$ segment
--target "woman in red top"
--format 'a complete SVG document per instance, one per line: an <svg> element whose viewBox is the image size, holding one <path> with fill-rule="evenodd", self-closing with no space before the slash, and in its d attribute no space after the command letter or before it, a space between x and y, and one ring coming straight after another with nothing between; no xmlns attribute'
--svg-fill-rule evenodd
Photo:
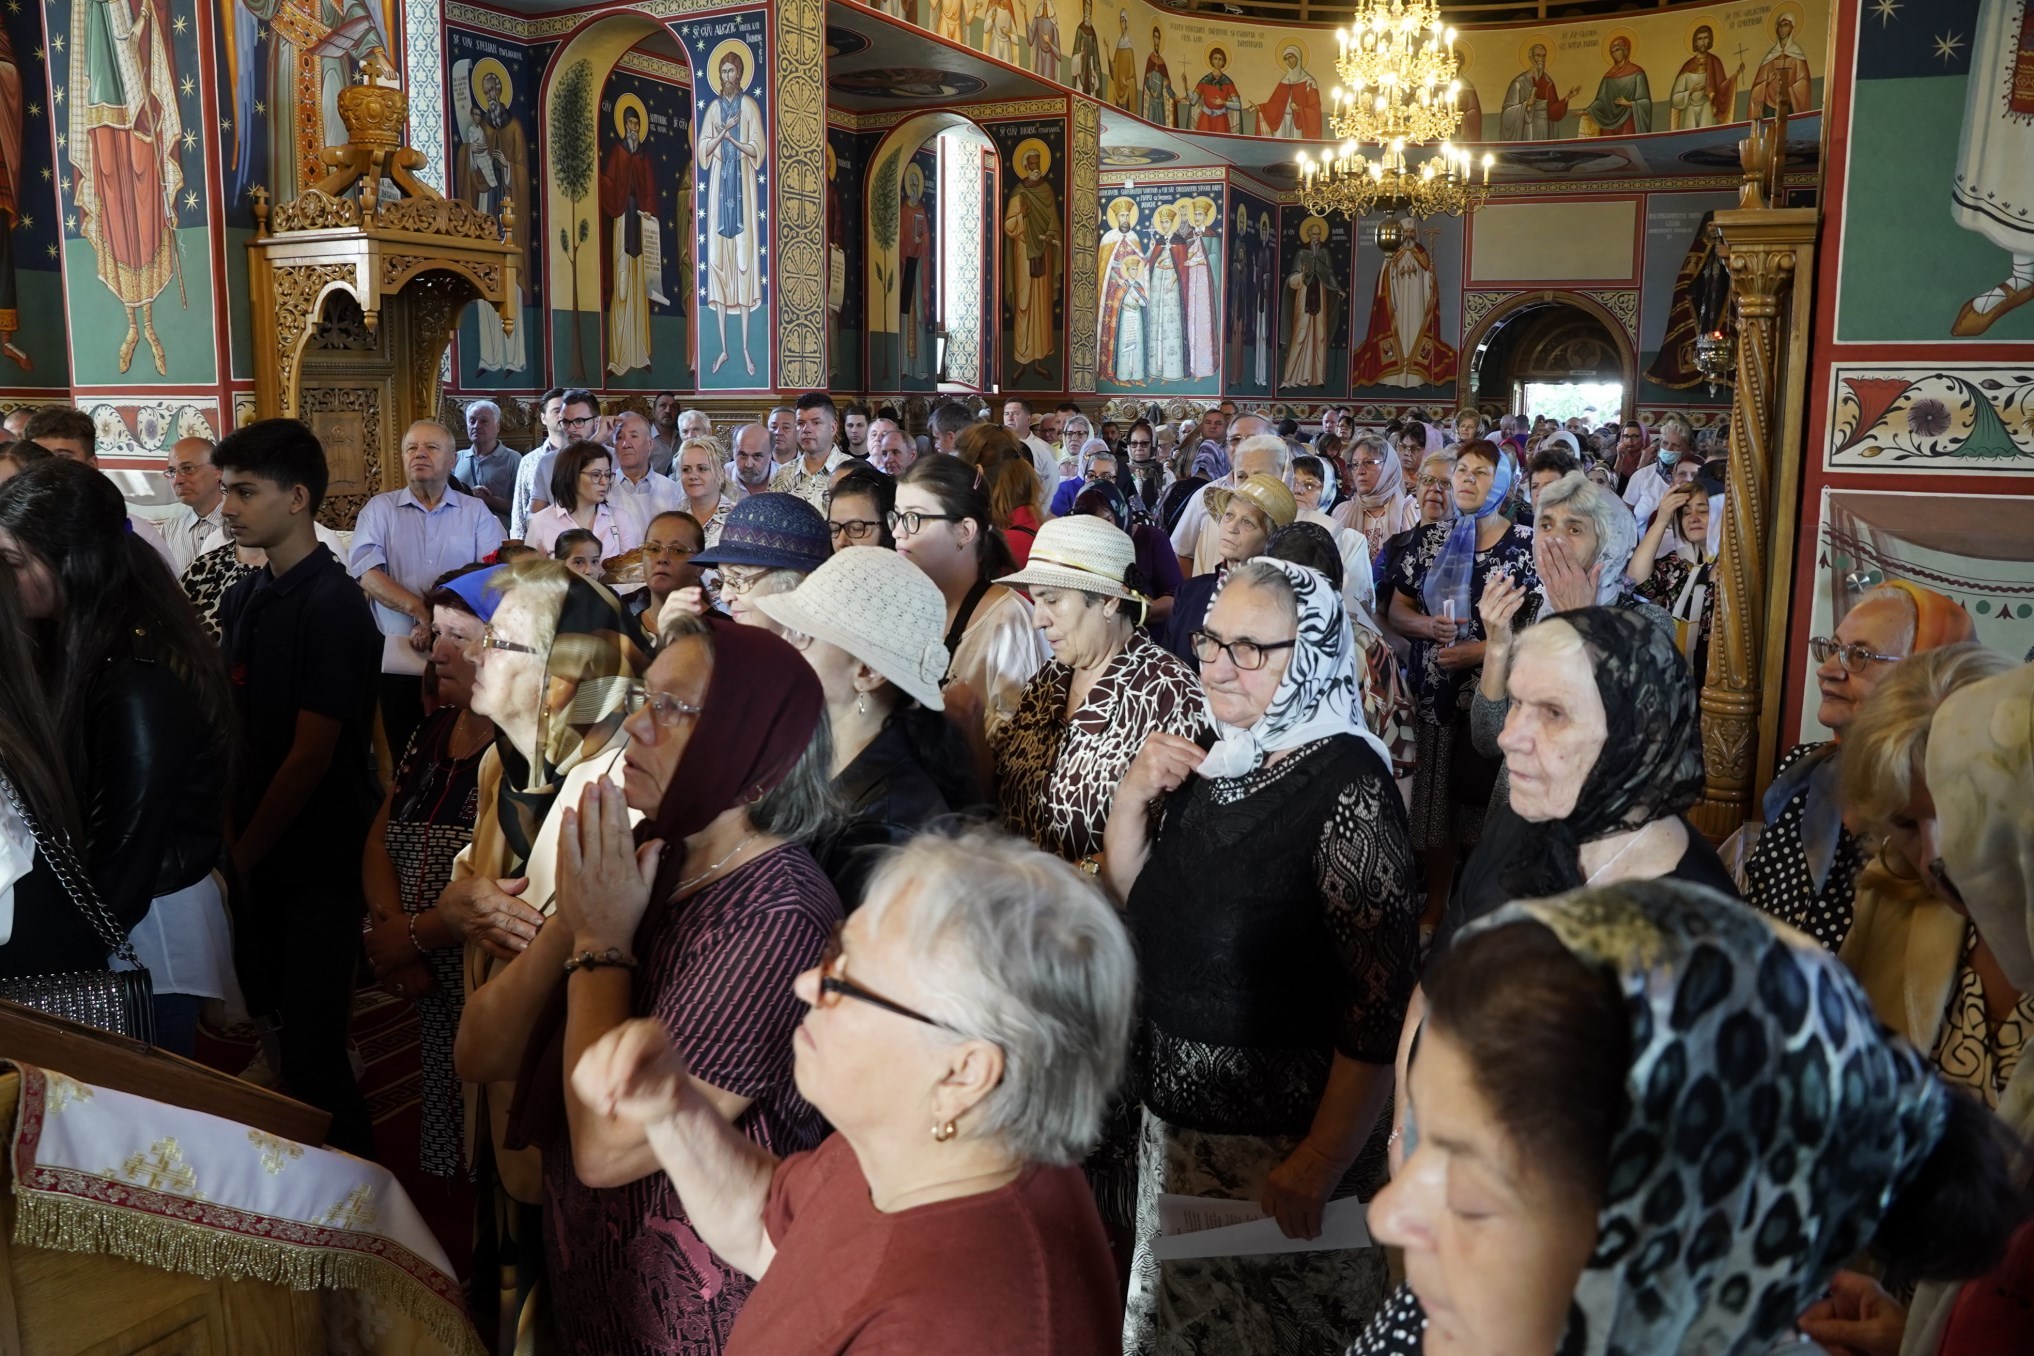
<svg viewBox="0 0 2034 1356"><path fill-rule="evenodd" d="M990 504L992 519L1002 533L1020 570L1028 563L1030 551L1038 530L1048 515L1039 479L1030 464L1022 460L1008 459L983 468L984 485Z"/></svg>
<svg viewBox="0 0 2034 1356"><path fill-rule="evenodd" d="M1010 837L978 831L956 838L919 837L883 862L824 962L797 978L796 994L811 1007L793 1042L797 1088L839 1132L812 1151L781 1159L737 1131L688 1080L686 1065L659 1023L633 1021L588 1049L571 1076L577 1097L600 1114L639 1124L704 1242L758 1282L730 1336L726 1356L910 1356L986 1350L1020 1356L1118 1351L1122 1324L1115 1272L1079 1162L1093 1144L1125 1060L1137 973L1129 939L1113 908L1070 866ZM604 849L620 858L632 850L625 835Z"/></svg>

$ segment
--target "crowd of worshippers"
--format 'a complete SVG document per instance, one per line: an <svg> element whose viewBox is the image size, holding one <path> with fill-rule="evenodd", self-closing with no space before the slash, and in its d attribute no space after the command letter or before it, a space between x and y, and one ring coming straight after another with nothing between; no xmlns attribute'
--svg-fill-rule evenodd
<svg viewBox="0 0 2034 1356"><path fill-rule="evenodd" d="M2034 1272L2025 1144L2033 1129L2034 671L1980 646L1956 602L1908 582L1870 588L1813 647L1823 742L1790 752L1751 826L1719 853L1685 818L1704 786L1699 700L1726 475L1679 420L1590 431L1524 417L1365 429L1331 408L1315 433L1221 404L1186 426L944 402L924 432L817 392L734 429L660 396L647 417L562 389L543 399L544 442L517 453L489 401L404 432L400 487L367 499L346 537L320 522L329 465L308 427L273 419L171 448L172 516L140 517L96 465L93 420L69 408L34 411L0 454L0 979L106 968L88 909L110 910L152 977L159 1043L187 1054L215 1023L240 1021L261 1049L248 1072L331 1114L330 1143L442 1179L472 1205L470 1314L491 1350L629 1353L1749 1353L1780 1349L1965 1356L2023 1350ZM356 990L376 985L416 1008L422 1130L379 1146L348 1047ZM1176 1197L1234 1199L1275 1228L1280 1248L1194 1246L1169 1206Z"/></svg>

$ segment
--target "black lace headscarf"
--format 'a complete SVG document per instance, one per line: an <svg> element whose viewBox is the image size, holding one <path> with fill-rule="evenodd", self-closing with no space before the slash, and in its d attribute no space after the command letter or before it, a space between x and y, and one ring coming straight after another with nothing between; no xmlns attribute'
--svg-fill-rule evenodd
<svg viewBox="0 0 2034 1356"><path fill-rule="evenodd" d="M1579 854L1582 843L1637 828L1691 807L1705 784L1697 684L1668 632L1634 610L1596 606L1564 612L1539 624L1570 626L1580 635L1605 712L1607 732L1603 748L1586 776L1572 812L1563 820L1527 824L1521 848L1505 871L1502 881L1510 898L1541 898L1583 886Z"/></svg>

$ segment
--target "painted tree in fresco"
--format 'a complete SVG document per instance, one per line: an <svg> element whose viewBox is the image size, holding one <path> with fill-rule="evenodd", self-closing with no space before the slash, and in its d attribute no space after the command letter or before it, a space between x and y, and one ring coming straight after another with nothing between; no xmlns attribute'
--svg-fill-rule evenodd
<svg viewBox="0 0 2034 1356"><path fill-rule="evenodd" d="M898 192L898 176L903 157L901 153L893 153L878 169L871 192L869 211L879 258L874 270L883 290L884 313L889 315L889 298L896 285L897 264L893 263L887 270L880 261L880 255L896 250L898 243L900 204ZM875 350L880 356L886 352L883 345L875 345ZM886 369L888 365L886 356L882 362Z"/></svg>
<svg viewBox="0 0 2034 1356"><path fill-rule="evenodd" d="M550 156L556 183L572 204L568 225L560 227L561 249L566 253L572 281L572 342L575 377L583 381L586 373L583 343L578 264L579 250L590 238L590 222L579 214L579 204L590 195L595 162L594 131L594 80L591 62L583 58L568 68L553 97L550 121Z"/></svg>

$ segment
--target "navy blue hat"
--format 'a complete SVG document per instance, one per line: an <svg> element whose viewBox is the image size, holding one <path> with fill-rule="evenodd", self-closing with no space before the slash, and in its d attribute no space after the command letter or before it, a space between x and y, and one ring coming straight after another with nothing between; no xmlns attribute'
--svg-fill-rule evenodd
<svg viewBox="0 0 2034 1356"><path fill-rule="evenodd" d="M715 546L692 559L699 567L740 566L793 570L808 574L828 560L832 554L829 528L825 517L805 499L786 493L764 493L749 496L731 510Z"/></svg>

